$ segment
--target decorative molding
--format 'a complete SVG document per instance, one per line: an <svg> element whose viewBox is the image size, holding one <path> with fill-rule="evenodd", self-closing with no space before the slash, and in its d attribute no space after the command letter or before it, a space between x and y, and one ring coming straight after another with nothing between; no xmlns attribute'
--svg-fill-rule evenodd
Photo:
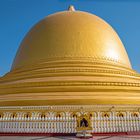
<svg viewBox="0 0 140 140"><path fill-rule="evenodd" d="M67 65L71 63L72 61L72 65L74 63L78 63L76 64L80 63L89 64L91 63L93 66L93 64L112 65L113 67L113 64L116 68L116 66L121 67L126 69L130 69L131 70L129 67L122 63L120 61L105 57L95 57L97 56L91 57L75 57L71 56L67 57L59 57L53 56L49 58L44 60L43 58L42 60L40 59L38 63L36 62L33 64L31 64L27 66L22 67L22 68L15 69L12 71L19 71L32 69L33 71L33 68L38 68L42 66L44 67L44 66L46 67L53 66L57 67L55 66L60 66L57 64L67 64ZM47 65L44 65L45 64Z"/></svg>

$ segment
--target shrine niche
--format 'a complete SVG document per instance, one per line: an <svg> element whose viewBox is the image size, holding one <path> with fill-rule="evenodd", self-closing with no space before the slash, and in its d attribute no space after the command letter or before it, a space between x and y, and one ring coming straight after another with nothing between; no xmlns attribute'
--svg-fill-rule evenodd
<svg viewBox="0 0 140 140"><path fill-rule="evenodd" d="M80 127L88 127L88 122L84 117L81 121L80 119Z"/></svg>
<svg viewBox="0 0 140 140"><path fill-rule="evenodd" d="M92 129L91 124L91 119L90 115L84 114L83 114L77 117L77 135L75 136L80 137L92 137L91 133Z"/></svg>

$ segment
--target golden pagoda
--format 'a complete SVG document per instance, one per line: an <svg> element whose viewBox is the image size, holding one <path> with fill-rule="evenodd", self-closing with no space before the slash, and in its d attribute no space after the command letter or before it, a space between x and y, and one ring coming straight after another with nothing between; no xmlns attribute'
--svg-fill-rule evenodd
<svg viewBox="0 0 140 140"><path fill-rule="evenodd" d="M100 18L95 15L86 12L74 10L74 7L70 6L69 10L55 13L46 17L34 26L27 34L23 40L18 50L11 69L9 73L0 78L0 132L5 134L7 133L20 134L24 133L63 134L76 134L84 131L92 133L123 133L127 134L140 131L140 75L132 69L127 53L118 35L110 25Z"/></svg>

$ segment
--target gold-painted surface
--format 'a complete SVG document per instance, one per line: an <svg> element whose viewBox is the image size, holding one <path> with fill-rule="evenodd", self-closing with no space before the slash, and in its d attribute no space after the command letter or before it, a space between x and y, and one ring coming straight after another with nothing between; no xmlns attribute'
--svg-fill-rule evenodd
<svg viewBox="0 0 140 140"><path fill-rule="evenodd" d="M42 99L41 99L37 96L37 97L34 95L31 95L36 97L31 99L28 99L28 95L26 98L19 98L11 99L5 100L7 99L1 99L0 104L0 106L18 106L16 105L27 106L25 105L31 106L36 105L36 106L53 105L80 105L78 104L85 105L100 105L104 104L105 105L109 104L124 105L128 104L132 105L137 104L135 105L139 105L140 98L136 98L130 97L125 98L125 96L121 97L111 97L107 96L106 99L103 95L103 97L97 96L98 97L86 96L81 96L83 97L77 96L73 96L73 98L70 97L72 96L68 96L67 99L64 97L59 96L59 97L54 96L50 97L42 97ZM40 99L35 99L35 98L39 98ZM54 98L56 99L53 99ZM71 99L68 99L69 98Z"/></svg>
<svg viewBox="0 0 140 140"><path fill-rule="evenodd" d="M53 58L55 61L59 58L69 58L71 61L71 58L80 58L78 59L87 58L95 58L98 60L104 60L108 59L111 61L119 62L126 67L131 68L130 62L124 47L121 41L116 33L111 26L104 21L98 17L89 13L78 11L63 11L65 12L60 12L49 16L42 20L33 27L26 36L21 44L16 56L12 69L16 69L21 68L42 62L45 62Z"/></svg>
<svg viewBox="0 0 140 140"><path fill-rule="evenodd" d="M126 52L119 38L113 29L109 25L99 18L88 13L77 11L67 11L48 16L32 28L22 43L15 59L12 70L0 79L0 106L15 106L20 105L27 106L25 105L31 106L38 105L36 106L49 105L83 105L115 104L120 104L124 105L129 104L140 104L140 74L131 69L130 63Z"/></svg>
<svg viewBox="0 0 140 140"><path fill-rule="evenodd" d="M40 65L29 68L25 68L21 70L12 71L0 79L0 106L7 105L37 105L70 104L114 104L139 104L140 98L139 94L140 92L140 78L139 74L132 70L124 67L113 64L93 62L87 63L83 63L73 61L73 63L66 63L65 67L62 65L65 63L61 63L61 66L57 65L57 67L51 63L53 65L48 65L48 67L44 67L44 65Z"/></svg>

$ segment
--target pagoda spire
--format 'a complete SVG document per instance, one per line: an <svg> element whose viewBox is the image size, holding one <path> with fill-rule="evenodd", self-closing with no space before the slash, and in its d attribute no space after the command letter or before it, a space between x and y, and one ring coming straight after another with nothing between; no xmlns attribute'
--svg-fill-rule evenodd
<svg viewBox="0 0 140 140"><path fill-rule="evenodd" d="M75 9L73 5L70 5L68 9L68 11L75 11Z"/></svg>

